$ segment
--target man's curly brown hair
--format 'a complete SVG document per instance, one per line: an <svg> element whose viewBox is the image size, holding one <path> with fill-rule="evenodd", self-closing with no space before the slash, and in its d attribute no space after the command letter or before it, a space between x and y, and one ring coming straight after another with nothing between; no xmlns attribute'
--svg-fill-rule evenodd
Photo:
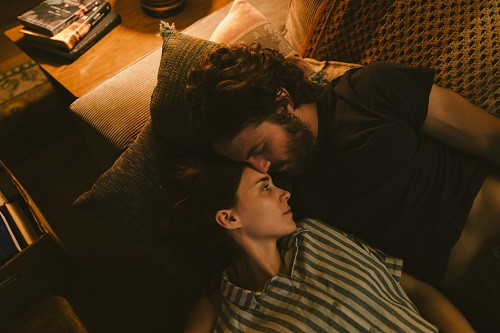
<svg viewBox="0 0 500 333"><path fill-rule="evenodd" d="M188 98L191 102L190 115L192 124L210 143L228 140L232 138L243 129L252 124L258 125L264 121L269 120L281 110L285 110L290 102L294 108L313 100L314 87L309 83L301 69L295 65L286 62L284 57L278 51L264 48L259 43L248 45L222 45L210 52L193 67L188 75L187 92ZM281 92L284 87L289 93L291 100L285 98L277 99Z"/></svg>

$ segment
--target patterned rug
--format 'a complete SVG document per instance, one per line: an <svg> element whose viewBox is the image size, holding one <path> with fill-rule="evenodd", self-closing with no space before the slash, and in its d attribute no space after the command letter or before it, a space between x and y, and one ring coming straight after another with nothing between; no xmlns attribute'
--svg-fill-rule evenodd
<svg viewBox="0 0 500 333"><path fill-rule="evenodd" d="M17 162L29 154L37 150L74 127L73 121L63 101L58 95L40 67L32 59L5 71L0 71L0 158L4 163L11 164Z"/></svg>
<svg viewBox="0 0 500 333"><path fill-rule="evenodd" d="M52 92L52 86L36 63L32 59L4 72L0 72L0 121L19 116L23 109L29 105L38 101Z"/></svg>

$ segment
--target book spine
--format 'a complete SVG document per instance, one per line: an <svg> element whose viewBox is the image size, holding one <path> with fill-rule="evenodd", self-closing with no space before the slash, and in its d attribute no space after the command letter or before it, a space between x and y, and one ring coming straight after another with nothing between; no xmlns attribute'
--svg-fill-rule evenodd
<svg viewBox="0 0 500 333"><path fill-rule="evenodd" d="M0 189L0 206L4 206L6 209L8 214L15 224L27 244L28 245L32 244L42 234L36 231L30 219L24 211L19 202L9 202L7 198Z"/></svg>
<svg viewBox="0 0 500 333"><path fill-rule="evenodd" d="M66 45L68 50L73 49L81 39L87 35L91 30L105 15L109 13L111 9L111 6L107 1L98 7L92 12L88 14L90 15L85 19L81 19L81 23L77 29L76 27L74 34L75 38L70 41L66 41L65 45Z"/></svg>
<svg viewBox="0 0 500 333"><path fill-rule="evenodd" d="M8 223L6 218L0 210L0 264L7 261L11 258L16 254L22 250Z"/></svg>
<svg viewBox="0 0 500 333"><path fill-rule="evenodd" d="M98 26L91 30L85 43L78 43L72 51L69 52L73 55L71 59L76 59L79 57L108 33L121 22L121 17L116 13L111 13L107 15L113 15L112 19L111 19L105 24L98 27Z"/></svg>
<svg viewBox="0 0 500 333"><path fill-rule="evenodd" d="M87 7L79 12L76 13L67 20L51 30L51 34L54 36L56 35L74 22L76 21L82 16L91 11L101 3L101 1L97 0L96 0L87 5Z"/></svg>

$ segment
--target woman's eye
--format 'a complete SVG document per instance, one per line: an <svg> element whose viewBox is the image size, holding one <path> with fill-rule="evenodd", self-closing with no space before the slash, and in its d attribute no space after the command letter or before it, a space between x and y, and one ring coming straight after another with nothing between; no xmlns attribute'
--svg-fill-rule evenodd
<svg viewBox="0 0 500 333"><path fill-rule="evenodd" d="M271 185L267 184L263 186L263 191L269 191L270 190L270 186Z"/></svg>

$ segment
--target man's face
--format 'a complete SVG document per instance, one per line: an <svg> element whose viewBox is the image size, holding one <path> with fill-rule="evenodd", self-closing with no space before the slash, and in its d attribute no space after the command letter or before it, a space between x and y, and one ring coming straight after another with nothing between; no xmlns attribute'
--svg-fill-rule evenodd
<svg viewBox="0 0 500 333"><path fill-rule="evenodd" d="M241 131L232 139L227 141L214 143L213 148L220 154L236 161L249 163L254 169L262 173L273 172L282 172L288 175L297 175L304 171L306 164L312 157L316 149L316 138L307 125L301 121L298 117L292 116L287 118L279 124L269 121L265 121L258 125L251 125L245 128Z"/></svg>

